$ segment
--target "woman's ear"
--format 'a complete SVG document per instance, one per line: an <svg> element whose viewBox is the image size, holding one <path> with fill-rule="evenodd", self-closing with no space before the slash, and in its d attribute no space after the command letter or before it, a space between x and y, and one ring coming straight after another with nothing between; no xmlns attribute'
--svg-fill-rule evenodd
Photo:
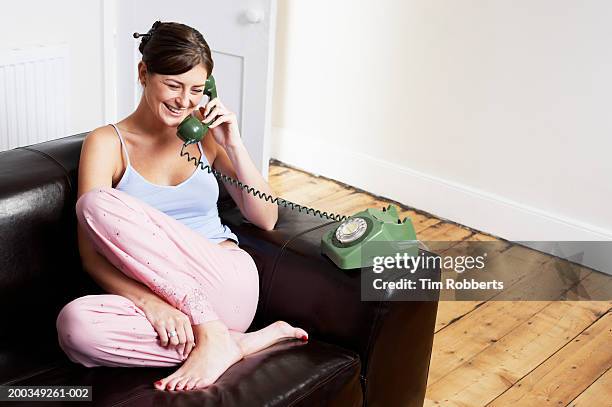
<svg viewBox="0 0 612 407"><path fill-rule="evenodd" d="M140 61L138 65L138 70L139 82L142 84L140 85L146 86L146 72L147 74L146 64L142 61Z"/></svg>

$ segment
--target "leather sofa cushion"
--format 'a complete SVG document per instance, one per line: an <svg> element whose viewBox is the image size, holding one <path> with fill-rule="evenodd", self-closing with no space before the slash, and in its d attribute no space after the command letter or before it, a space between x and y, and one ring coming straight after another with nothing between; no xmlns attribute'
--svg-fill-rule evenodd
<svg viewBox="0 0 612 407"><path fill-rule="evenodd" d="M257 405L276 406L321 405L362 406L362 395L359 376L361 365L357 355L337 346L314 340L305 343L295 340L286 340L245 358L228 369L218 381L204 391L176 392L165 392L156 390L152 387L153 382L171 373L176 368L86 368L61 359L53 363L42 363L35 349L11 350L9 365L11 371L4 371L8 365L0 366L4 376L22 377L9 382L11 386L28 385L73 385L92 386L93 401L87 406L220 406L244 406ZM46 360L51 355L45 350ZM21 363L14 363L17 358Z"/></svg>

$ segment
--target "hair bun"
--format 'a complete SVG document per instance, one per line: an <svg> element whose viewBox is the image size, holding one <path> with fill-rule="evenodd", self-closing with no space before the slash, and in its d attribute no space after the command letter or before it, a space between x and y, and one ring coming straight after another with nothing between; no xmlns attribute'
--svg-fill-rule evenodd
<svg viewBox="0 0 612 407"><path fill-rule="evenodd" d="M144 53L144 49L146 45L159 26L162 24L160 20L154 22L151 28L146 34L142 34L138 33L137 32L133 33L133 37L136 38L142 37L141 42L139 46L139 50L142 54Z"/></svg>
<svg viewBox="0 0 612 407"><path fill-rule="evenodd" d="M151 35L145 34L146 35L141 35L142 38L138 48L142 55L143 53L144 55L144 49L151 37Z"/></svg>

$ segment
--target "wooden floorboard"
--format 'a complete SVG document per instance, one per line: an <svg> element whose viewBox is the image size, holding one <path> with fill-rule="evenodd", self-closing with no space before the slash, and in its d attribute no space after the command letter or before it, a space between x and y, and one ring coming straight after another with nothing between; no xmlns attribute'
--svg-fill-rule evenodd
<svg viewBox="0 0 612 407"><path fill-rule="evenodd" d="M493 296L489 301L440 301L435 329L433 354L429 374L425 406L612 406L612 301L500 301ZM331 180L289 167L279 162L272 162L269 173L269 184L276 195L298 204L346 216L371 207L381 208L390 204L396 205L401 218L408 216L414 225L419 241L451 241L442 249L450 253L466 241L500 242L498 252L492 255L502 265L498 272L514 272L508 291L518 299L533 286L545 284L550 298L571 299L596 298L611 289L612 278L590 270L578 268L572 275L579 289L573 290L545 281L528 270L557 266L553 257L497 238L413 208L408 207Z"/></svg>

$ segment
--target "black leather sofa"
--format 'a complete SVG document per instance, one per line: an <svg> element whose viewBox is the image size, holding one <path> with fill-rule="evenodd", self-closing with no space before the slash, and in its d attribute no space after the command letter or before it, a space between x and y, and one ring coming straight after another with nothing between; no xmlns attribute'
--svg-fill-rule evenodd
<svg viewBox="0 0 612 407"><path fill-rule="evenodd" d="M151 383L174 370L159 368L87 368L71 363L57 345L55 322L59 310L74 297L102 292L81 268L76 237L75 205L78 164L84 133L51 141L0 152L0 310L2 317L0 333L0 386L49 386L72 385L92 386L93 402L53 402L52 405L123 406L401 406L419 406L423 404L431 352L437 301L409 302L392 301L395 292L389 290L380 301L360 301L360 272L341 270L320 253L320 238L337 223L280 207L278 223L274 231L263 231L245 221L222 186L218 205L223 220L240 238L241 246L253 256L260 273L260 299L256 317L249 331L257 329L277 320L284 320L309 331L309 341L287 340L246 358L234 365L212 386L204 390L172 393L154 390ZM10 405L44 405L37 402L9 402Z"/></svg>

